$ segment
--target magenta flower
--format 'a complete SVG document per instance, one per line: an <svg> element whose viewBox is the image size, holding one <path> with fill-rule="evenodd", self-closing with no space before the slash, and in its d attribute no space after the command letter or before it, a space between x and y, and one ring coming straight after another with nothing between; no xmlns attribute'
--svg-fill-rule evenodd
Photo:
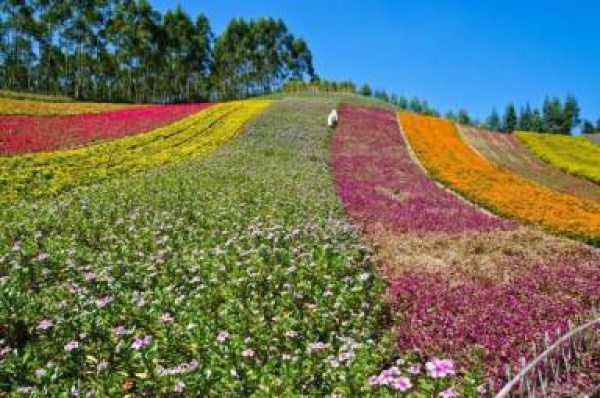
<svg viewBox="0 0 600 398"><path fill-rule="evenodd" d="M229 337L229 333L226 331L220 331L220 332L217 337L217 341L220 343L224 343Z"/></svg>
<svg viewBox="0 0 600 398"><path fill-rule="evenodd" d="M412 387L412 384L410 380L406 377L399 377L394 381L392 385L395 390L398 391L402 392L406 391Z"/></svg>
<svg viewBox="0 0 600 398"><path fill-rule="evenodd" d="M36 329L41 330L46 330L52 327L53 323L52 321L48 319L44 319L37 325Z"/></svg>
<svg viewBox="0 0 600 398"><path fill-rule="evenodd" d="M75 350L79 348L79 343L76 341L75 340L68 342L64 347L64 349L67 351L71 351Z"/></svg>
<svg viewBox="0 0 600 398"><path fill-rule="evenodd" d="M451 374L455 374L454 364L451 360L447 359L440 360L435 357L432 361L427 362L425 366L428 372L430 377L435 378L443 378Z"/></svg>
<svg viewBox="0 0 600 398"><path fill-rule="evenodd" d="M136 350L138 350L150 344L152 340L152 336L148 335L146 335L142 337L135 338L132 344L132 348Z"/></svg>
<svg viewBox="0 0 600 398"><path fill-rule="evenodd" d="M46 374L46 370L42 368L38 368L40 369L36 369L34 372L35 375L40 377L45 375Z"/></svg>

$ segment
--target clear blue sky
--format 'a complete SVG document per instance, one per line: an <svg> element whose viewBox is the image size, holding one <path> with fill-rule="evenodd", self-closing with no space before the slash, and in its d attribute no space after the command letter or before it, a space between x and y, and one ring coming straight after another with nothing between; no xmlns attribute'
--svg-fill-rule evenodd
<svg viewBox="0 0 600 398"><path fill-rule="evenodd" d="M202 11L209 17L214 33L219 34L232 17L253 18L263 16L281 17L293 33L306 39L313 52L315 68L321 77L331 79L350 79L358 83L368 82L374 87L427 100L443 112L449 109L467 108L474 116L483 117L495 106L502 110L508 101L513 100L518 107L528 101L540 106L545 95L558 95L562 97L569 91L580 100L583 116L595 119L600 118L600 0L550 0L510 1L475 0L468 1L386 0L375 1L363 0L189 0L179 2L186 11L194 17ZM161 11L174 7L178 2L163 0L150 0Z"/></svg>

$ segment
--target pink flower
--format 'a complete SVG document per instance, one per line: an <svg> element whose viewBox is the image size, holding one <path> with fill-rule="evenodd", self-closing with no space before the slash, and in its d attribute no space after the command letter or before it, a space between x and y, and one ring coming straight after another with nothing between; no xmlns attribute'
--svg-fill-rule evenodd
<svg viewBox="0 0 600 398"><path fill-rule="evenodd" d="M451 387L447 389L441 392L440 392L439 396L443 398L453 398L457 397L457 396L453 388Z"/></svg>
<svg viewBox="0 0 600 398"><path fill-rule="evenodd" d="M485 386L483 385L481 385L477 387L476 391L481 395L485 395L487 392L487 390Z"/></svg>
<svg viewBox="0 0 600 398"><path fill-rule="evenodd" d="M243 351L242 354L243 357L253 357L255 355L255 351L252 349L247 349Z"/></svg>
<svg viewBox="0 0 600 398"><path fill-rule="evenodd" d="M71 351L75 350L79 348L79 343L76 341L75 340L68 342L64 347L64 349L67 351Z"/></svg>
<svg viewBox="0 0 600 398"><path fill-rule="evenodd" d="M369 386L372 387L379 385L379 381L380 381L379 375L373 375L369 377L368 382Z"/></svg>
<svg viewBox="0 0 600 398"><path fill-rule="evenodd" d="M394 381L392 385L395 390L398 391L402 392L406 391L412 387L412 383L411 383L410 379L409 379L405 377L399 377Z"/></svg>
<svg viewBox="0 0 600 398"><path fill-rule="evenodd" d="M34 372L36 376L40 376L40 377L45 375L46 374L46 370L42 368L38 368L40 369L36 369Z"/></svg>
<svg viewBox="0 0 600 398"><path fill-rule="evenodd" d="M92 281L97 279L97 275L96 274L92 272L89 272L84 274L84 278L88 281Z"/></svg>
<svg viewBox="0 0 600 398"><path fill-rule="evenodd" d="M98 307L101 308L105 307L107 305L113 301L115 299L111 296L104 296L96 301Z"/></svg>
<svg viewBox="0 0 600 398"><path fill-rule="evenodd" d="M229 333L226 331L220 331L220 332L217 337L217 341L221 343L224 343L229 337Z"/></svg>
<svg viewBox="0 0 600 398"><path fill-rule="evenodd" d="M152 340L152 336L148 335L143 336L145 337L141 337L135 338L132 344L132 348L136 350L138 350L150 344Z"/></svg>
<svg viewBox="0 0 600 398"><path fill-rule="evenodd" d="M48 319L44 319L37 325L36 329L41 330L46 330L50 328L53 324L53 322L52 321Z"/></svg>
<svg viewBox="0 0 600 398"><path fill-rule="evenodd" d="M441 360L435 358L431 361L427 362L425 366L427 370L430 377L435 378L443 378L451 374L455 374L454 364L451 360L447 359Z"/></svg>
<svg viewBox="0 0 600 398"><path fill-rule="evenodd" d="M124 326L120 325L113 328L113 333L119 336L124 335L126 332L126 330Z"/></svg>
<svg viewBox="0 0 600 398"><path fill-rule="evenodd" d="M177 393L181 393L185 390L186 386L186 384L185 383L181 381L177 381L173 389L173 392Z"/></svg>

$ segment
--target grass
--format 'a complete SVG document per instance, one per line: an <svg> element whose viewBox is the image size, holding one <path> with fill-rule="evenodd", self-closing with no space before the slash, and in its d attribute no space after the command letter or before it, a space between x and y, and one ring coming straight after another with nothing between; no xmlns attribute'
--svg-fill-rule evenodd
<svg viewBox="0 0 600 398"><path fill-rule="evenodd" d="M20 100L26 100L48 102L71 102L75 101L72 98L64 96L47 95L41 94L21 92L17 92L8 90L0 90L0 98L4 98Z"/></svg>

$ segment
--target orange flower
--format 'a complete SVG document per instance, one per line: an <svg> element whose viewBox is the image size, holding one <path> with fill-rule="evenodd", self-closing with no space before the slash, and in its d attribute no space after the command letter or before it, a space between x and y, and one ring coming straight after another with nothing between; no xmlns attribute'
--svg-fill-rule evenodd
<svg viewBox="0 0 600 398"><path fill-rule="evenodd" d="M583 238L596 244L600 242L600 202L595 200L586 200L567 194L554 191L501 168L480 156L460 138L456 125L447 120L401 112L399 116L399 121L411 145L432 176L474 201L478 202L500 214L526 222L536 224L552 231Z"/></svg>

